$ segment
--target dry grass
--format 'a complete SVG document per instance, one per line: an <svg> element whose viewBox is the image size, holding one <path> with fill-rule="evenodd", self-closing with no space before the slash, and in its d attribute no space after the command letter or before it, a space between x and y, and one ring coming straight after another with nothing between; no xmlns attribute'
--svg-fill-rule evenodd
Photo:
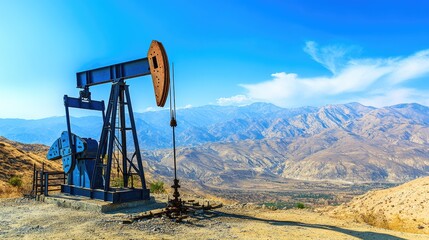
<svg viewBox="0 0 429 240"><path fill-rule="evenodd" d="M10 198L22 196L20 190L17 188L12 186L8 183L0 180L0 198Z"/></svg>
<svg viewBox="0 0 429 240"><path fill-rule="evenodd" d="M424 233L429 234L429 207L427 207L429 203L429 177L424 177L393 188L375 191L371 191L364 195L357 197L350 202L342 205L334 209L328 211L332 216L345 219L354 219L355 221L362 222L378 227L400 231L415 233Z"/></svg>
<svg viewBox="0 0 429 240"><path fill-rule="evenodd" d="M25 193L30 193L32 187L33 165L35 164L37 169L41 169L44 162L45 166L46 171L57 171L62 169L61 165L59 161L46 161L45 155L49 148L45 146L37 144L24 144L10 141L0 137L0 198L17 197L21 196ZM14 176L22 177L22 187L14 187L7 182Z"/></svg>

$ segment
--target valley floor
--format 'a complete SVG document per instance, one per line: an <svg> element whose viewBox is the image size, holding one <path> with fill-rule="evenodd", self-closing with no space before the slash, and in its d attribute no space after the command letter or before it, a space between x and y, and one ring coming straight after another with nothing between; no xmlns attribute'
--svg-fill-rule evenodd
<svg viewBox="0 0 429 240"><path fill-rule="evenodd" d="M182 223L176 223L166 218L155 218L136 222L126 225L119 220L127 215L127 213L104 214L61 208L54 205L21 198L0 199L0 239L259 239L387 239L429 239L429 235L405 233L378 228L348 220L343 220L332 218L321 213L317 213L307 209L273 210L243 206L239 204L226 206L214 211L202 212L192 215Z"/></svg>

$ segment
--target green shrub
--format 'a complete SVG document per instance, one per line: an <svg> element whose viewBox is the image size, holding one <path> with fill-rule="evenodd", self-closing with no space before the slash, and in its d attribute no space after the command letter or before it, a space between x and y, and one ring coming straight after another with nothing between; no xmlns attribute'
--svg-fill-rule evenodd
<svg viewBox="0 0 429 240"><path fill-rule="evenodd" d="M156 181L151 183L150 184L150 192L153 193L164 193L165 191L164 186L164 182L160 181Z"/></svg>
<svg viewBox="0 0 429 240"><path fill-rule="evenodd" d="M15 187L20 187L18 188L22 187L23 182L21 176L13 176L9 179L8 183L9 181L9 184Z"/></svg>
<svg viewBox="0 0 429 240"><path fill-rule="evenodd" d="M297 203L296 203L295 207L296 205L296 208L300 209L304 209L305 207L304 203L299 202Z"/></svg>

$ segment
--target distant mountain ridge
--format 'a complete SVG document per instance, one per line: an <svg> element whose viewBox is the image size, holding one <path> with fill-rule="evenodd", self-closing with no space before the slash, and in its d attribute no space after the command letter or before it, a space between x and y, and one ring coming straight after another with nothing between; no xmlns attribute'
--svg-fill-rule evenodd
<svg viewBox="0 0 429 240"><path fill-rule="evenodd" d="M286 109L278 107L272 104L262 103L256 103L251 105L242 107L228 106L219 106L211 105L200 107L178 110L177 115L178 123L177 134L177 141L179 145L186 146L219 141L229 140L229 132L218 133L223 129L227 130L230 125L235 122L239 125L244 124L240 127L244 132L253 125L249 122L255 121L258 124L263 124L263 122L277 118L294 116L304 113L313 111L318 108L306 107L294 109ZM65 117L51 117L37 120L11 119L0 119L0 135L12 140L27 143L41 143L49 146L66 128ZM144 149L166 148L171 146L171 129L169 125L170 119L169 110L162 110L153 112L135 113L136 124L139 137L140 143ZM91 116L87 117L71 117L72 131L76 134L83 137L90 137L98 139L100 134L102 123L101 117ZM230 137L241 140L249 138L245 133L241 133L241 136ZM250 124L247 128L244 125ZM259 138L263 138L262 134Z"/></svg>
<svg viewBox="0 0 429 240"><path fill-rule="evenodd" d="M402 104L380 108L364 106L358 103L353 103L291 109L282 108L266 103L257 103L241 107L225 106L206 106L179 110L177 114L178 124L177 130L178 156L180 171L183 176L200 181L205 184L234 184L234 180L262 176L266 179L285 178L308 180L339 180L353 182L403 182L422 176L429 175L429 108L418 104ZM169 111L135 113L137 127L141 148L149 164L150 171L164 175L171 175L172 158L171 153L171 129L169 125ZM37 120L0 119L0 134L12 140L23 142L37 142L50 145L65 128L65 119L57 117ZM72 118L73 132L80 136L98 138L101 127L101 119L97 117Z"/></svg>
<svg viewBox="0 0 429 240"><path fill-rule="evenodd" d="M353 182L404 182L419 177L429 175L429 108L418 104L403 104L382 108L368 107L355 103L340 105L329 105L287 118L259 119L236 119L219 124L224 127L230 125L227 131L235 130L228 136L224 135L225 141L180 149L178 154L179 168L184 178L199 179L205 184L220 185L234 185L234 180L252 178L258 176L275 181L276 177L306 180L339 180ZM162 151L156 151L147 155L156 171L164 175L171 174L171 155ZM222 133L222 129L217 126L213 128Z"/></svg>
<svg viewBox="0 0 429 240"><path fill-rule="evenodd" d="M245 140L258 140L275 138L300 137L308 137L320 133L325 130L338 127L357 134L371 135L371 127L383 126L387 128L392 124L403 122L404 124L417 125L425 127L429 126L429 108L418 104L402 104L381 108L368 107L357 103L330 105L319 107L306 107L291 109L282 108L266 103L255 103L244 107L207 105L207 106L178 110L177 115L178 122L177 133L177 142L179 146L191 146L214 142L231 142ZM65 117L53 117L35 120L11 119L0 119L0 135L12 140L27 143L41 143L49 146L66 128ZM171 129L169 125L169 111L164 110L152 112L135 113L137 131L142 149L158 149L171 147ZM72 131L79 136L99 139L102 122L101 117L89 116L87 117L71 117Z"/></svg>

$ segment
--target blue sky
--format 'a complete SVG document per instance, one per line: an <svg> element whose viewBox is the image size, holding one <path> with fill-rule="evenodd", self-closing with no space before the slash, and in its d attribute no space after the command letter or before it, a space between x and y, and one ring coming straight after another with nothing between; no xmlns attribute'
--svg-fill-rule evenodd
<svg viewBox="0 0 429 240"><path fill-rule="evenodd" d="M82 1L20 1L0 1L0 118L39 118L65 115L62 100L63 95L78 96L78 91L75 87L75 73L87 69L144 57L152 39L160 40L166 48L170 61L175 63L177 95L177 105L181 107L200 106L209 104L230 105L242 105L257 101L270 102L283 107L316 106L357 101L367 105L382 106L405 102L415 102L429 106L429 4L424 1L252 1L196 1ZM128 80L135 110L139 112L156 109L150 77ZM96 86L91 89L94 99L106 99L110 89L108 85Z"/></svg>

